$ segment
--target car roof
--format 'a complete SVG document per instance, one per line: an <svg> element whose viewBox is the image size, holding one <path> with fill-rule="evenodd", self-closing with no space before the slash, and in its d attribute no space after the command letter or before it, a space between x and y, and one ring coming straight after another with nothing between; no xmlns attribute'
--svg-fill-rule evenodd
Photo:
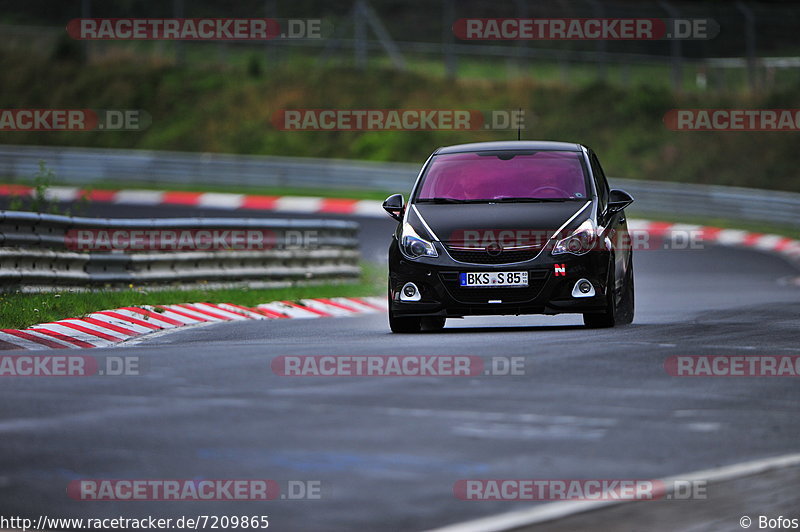
<svg viewBox="0 0 800 532"><path fill-rule="evenodd" d="M538 150L569 151L580 152L582 148L581 144L564 142L548 141L529 141L506 141L486 142L462 144L438 148L433 154L440 154L470 152L481 151L519 150Z"/></svg>

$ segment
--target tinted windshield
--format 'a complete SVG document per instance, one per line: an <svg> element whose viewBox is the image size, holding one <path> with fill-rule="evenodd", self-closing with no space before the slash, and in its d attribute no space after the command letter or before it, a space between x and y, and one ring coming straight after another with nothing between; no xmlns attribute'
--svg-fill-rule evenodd
<svg viewBox="0 0 800 532"><path fill-rule="evenodd" d="M484 201L525 199L534 201L582 199L588 197L586 174L581 153L564 151L504 152L476 152L435 155L424 176L415 201Z"/></svg>

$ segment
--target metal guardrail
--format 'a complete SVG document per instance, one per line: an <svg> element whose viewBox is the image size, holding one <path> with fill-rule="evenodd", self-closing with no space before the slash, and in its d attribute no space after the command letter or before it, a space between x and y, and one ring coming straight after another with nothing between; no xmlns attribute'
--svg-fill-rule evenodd
<svg viewBox="0 0 800 532"><path fill-rule="evenodd" d="M96 219L0 210L0 290L9 290L21 286L96 286L130 284L142 285L167 283L222 282L254 281L263 282L285 282L356 279L360 274L357 223L336 220L222 219ZM239 250L140 252L71 252L67 236L70 230L196 230L212 229L268 230L274 237L267 249ZM292 240L298 231L314 232L313 246L297 246Z"/></svg>
<svg viewBox="0 0 800 532"><path fill-rule="evenodd" d="M37 172L39 159L45 161L61 182L86 186L101 181L193 185L291 186L331 189L357 189L408 192L419 170L419 164L385 163L347 160L154 151L0 145L0 178L29 178ZM635 210L649 213L663 213L756 221L766 221L800 227L800 194L756 189L611 178L611 185L629 191L636 199Z"/></svg>
<svg viewBox="0 0 800 532"><path fill-rule="evenodd" d="M661 182L614 178L609 178L610 185L614 188L622 188L636 198L631 210L637 212L718 218L772 223L800 228L800 194L796 193L737 187Z"/></svg>
<svg viewBox="0 0 800 532"><path fill-rule="evenodd" d="M101 181L111 181L160 184L169 183L188 185L300 186L348 189L408 190L419 169L418 165L403 163L381 163L331 159L324 159L158 151L2 145L0 149L0 178L29 178L38 172L38 161L44 160L59 180L70 184L87 185Z"/></svg>

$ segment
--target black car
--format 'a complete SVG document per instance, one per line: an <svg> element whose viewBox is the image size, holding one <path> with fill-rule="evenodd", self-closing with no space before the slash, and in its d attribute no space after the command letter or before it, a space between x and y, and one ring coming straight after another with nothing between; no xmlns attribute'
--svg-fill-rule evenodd
<svg viewBox="0 0 800 532"><path fill-rule="evenodd" d="M406 205L401 194L390 196L383 204L384 209L399 222L389 249L389 319L391 331L407 333L443 328L447 319L472 315L506 315L580 313L588 327L611 327L632 322L634 314L634 282L632 254L624 209L634 200L623 190L611 190L596 155L588 147L571 143L536 141L509 141L458 145L437 149L424 164Z"/></svg>

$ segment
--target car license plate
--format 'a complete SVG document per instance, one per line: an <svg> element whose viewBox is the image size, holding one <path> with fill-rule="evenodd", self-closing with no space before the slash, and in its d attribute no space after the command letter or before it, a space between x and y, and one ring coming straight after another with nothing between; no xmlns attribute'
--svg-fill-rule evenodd
<svg viewBox="0 0 800 532"><path fill-rule="evenodd" d="M464 272L460 273L460 286L465 287L528 287L528 271L519 271L517 272Z"/></svg>

